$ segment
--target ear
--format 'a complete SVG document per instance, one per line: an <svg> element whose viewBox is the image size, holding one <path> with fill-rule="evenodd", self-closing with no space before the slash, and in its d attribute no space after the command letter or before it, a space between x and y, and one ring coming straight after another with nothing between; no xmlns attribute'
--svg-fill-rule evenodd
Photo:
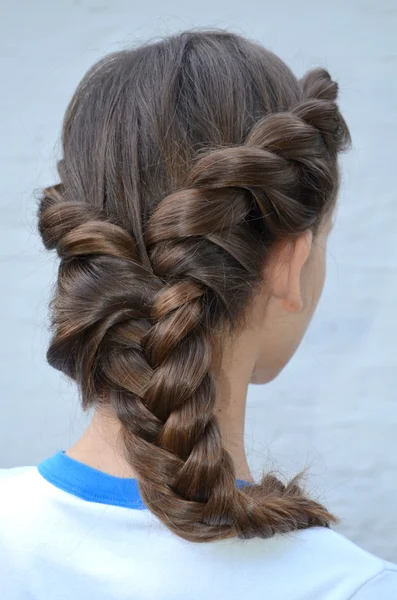
<svg viewBox="0 0 397 600"><path fill-rule="evenodd" d="M272 295L280 299L284 310L291 313L296 313L301 311L303 307L303 302L301 281L302 270L309 257L313 241L313 236L312 231L308 230L297 238L290 240L283 241L274 252L267 270L267 280L269 284Z"/></svg>

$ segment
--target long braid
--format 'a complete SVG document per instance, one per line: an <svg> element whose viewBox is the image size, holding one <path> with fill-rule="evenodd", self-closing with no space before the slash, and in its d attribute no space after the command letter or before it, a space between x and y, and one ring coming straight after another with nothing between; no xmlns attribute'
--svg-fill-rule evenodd
<svg viewBox="0 0 397 600"><path fill-rule="evenodd" d="M254 121L241 143L209 149L203 146L178 187L145 212L151 214L145 223L137 224L138 209L133 209L133 226L124 227L116 202L101 181L91 188L104 193L102 202L88 193L83 201L73 197L73 190L82 190L72 144L62 165L63 183L46 190L39 210L39 226L46 248L56 249L61 259L57 288L52 307L53 338L47 355L50 363L77 381L86 407L105 402L110 405L121 424L126 458L137 475L143 500L171 531L190 541L201 542L237 536L242 538L263 537L311 526L328 526L335 518L321 505L305 495L296 478L286 485L269 474L259 483L238 488L233 461L224 447L215 408L217 394L214 364L214 333L233 331L243 324L244 309L261 281L262 266L274 242L317 228L334 203L338 186L337 153L347 146L350 136L336 105L337 87L324 70L311 71L302 81L298 99L288 110L271 112ZM116 196L124 190L115 173L116 160L112 159L112 178L117 181ZM109 122L106 116L106 143L109 147ZM71 113L80 114L74 99ZM68 122L64 129L69 136L73 128ZM121 139L117 128L115 140ZM106 148L101 156L106 161Z"/></svg>

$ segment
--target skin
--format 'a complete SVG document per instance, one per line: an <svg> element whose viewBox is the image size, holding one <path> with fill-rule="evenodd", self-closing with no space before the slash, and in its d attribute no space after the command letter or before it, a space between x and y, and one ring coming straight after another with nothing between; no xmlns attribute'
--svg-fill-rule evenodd
<svg viewBox="0 0 397 600"><path fill-rule="evenodd" d="M253 481L247 460L244 445L244 431L247 393L249 384L264 384L274 379L291 359L301 342L317 306L324 286L326 270L326 245L332 225L331 218L327 218L314 238L309 230L294 240L281 243L274 251L264 271L264 284L247 311L246 327L227 344L223 345L223 352L216 378L218 394L216 409L225 446L233 458L237 478ZM123 457L122 446L120 439L120 427L109 407L96 410L90 424L82 436L66 453L71 457L92 467L119 477L134 477L134 473Z"/></svg>

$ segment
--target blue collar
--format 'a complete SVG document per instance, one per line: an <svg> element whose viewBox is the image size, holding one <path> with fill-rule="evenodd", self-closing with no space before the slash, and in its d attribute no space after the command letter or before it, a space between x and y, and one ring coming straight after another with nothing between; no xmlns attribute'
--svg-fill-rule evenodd
<svg viewBox="0 0 397 600"><path fill-rule="evenodd" d="M38 466L38 470L42 477L55 486L62 490L87 501L141 510L146 508L140 496L138 480L133 478L123 478L110 475L86 465L68 456L64 452L60 451L53 456L45 460ZM247 483L242 480L236 480L236 485L241 488Z"/></svg>
<svg viewBox="0 0 397 600"><path fill-rule="evenodd" d="M142 509L146 508L140 496L137 479L116 477L95 469L68 456L64 452L60 451L53 456L45 460L38 466L38 470L42 477L52 484L66 492L88 501L104 504L119 506L135 509Z"/></svg>

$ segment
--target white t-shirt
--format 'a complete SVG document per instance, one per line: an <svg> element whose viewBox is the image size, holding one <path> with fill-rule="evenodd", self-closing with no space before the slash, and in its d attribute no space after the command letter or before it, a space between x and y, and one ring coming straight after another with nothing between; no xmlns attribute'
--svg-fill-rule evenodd
<svg viewBox="0 0 397 600"><path fill-rule="evenodd" d="M0 470L0 600L240 600L247 597L260 600L397 600L397 566L386 562L362 550L340 535L326 528L313 528L266 540L254 539L245 541L236 539L201 544L184 541L170 532L144 506L140 498L136 480L113 477L82 464L60 452L39 466Z"/></svg>

